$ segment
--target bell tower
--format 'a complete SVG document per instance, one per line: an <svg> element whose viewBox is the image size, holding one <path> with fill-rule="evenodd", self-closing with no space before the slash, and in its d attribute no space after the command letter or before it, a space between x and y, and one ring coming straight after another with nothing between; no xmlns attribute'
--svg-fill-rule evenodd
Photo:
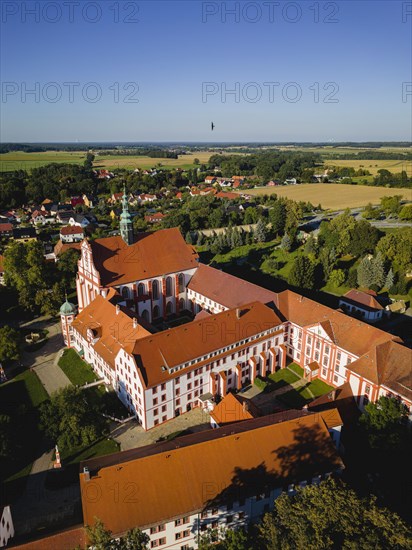
<svg viewBox="0 0 412 550"><path fill-rule="evenodd" d="M122 199L122 212L120 218L120 230L121 236L126 243L126 244L131 245L134 241L133 226L131 218L128 207L128 203L125 185L124 187L124 191Z"/></svg>

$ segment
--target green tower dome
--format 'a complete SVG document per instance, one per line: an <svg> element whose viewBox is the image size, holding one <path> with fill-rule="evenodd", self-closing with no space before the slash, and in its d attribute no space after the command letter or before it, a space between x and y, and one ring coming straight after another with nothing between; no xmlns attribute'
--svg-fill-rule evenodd
<svg viewBox="0 0 412 550"><path fill-rule="evenodd" d="M60 314L63 315L74 315L76 311L76 310L75 306L71 303L67 301L67 297L65 303L61 306L60 310Z"/></svg>

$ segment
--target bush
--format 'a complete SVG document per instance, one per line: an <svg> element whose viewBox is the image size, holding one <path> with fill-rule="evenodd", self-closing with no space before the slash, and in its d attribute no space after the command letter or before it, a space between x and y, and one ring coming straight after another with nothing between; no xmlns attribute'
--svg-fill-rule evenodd
<svg viewBox="0 0 412 550"><path fill-rule="evenodd" d="M350 269L346 281L347 286L348 286L351 288L356 288L357 286L357 273L356 269Z"/></svg>

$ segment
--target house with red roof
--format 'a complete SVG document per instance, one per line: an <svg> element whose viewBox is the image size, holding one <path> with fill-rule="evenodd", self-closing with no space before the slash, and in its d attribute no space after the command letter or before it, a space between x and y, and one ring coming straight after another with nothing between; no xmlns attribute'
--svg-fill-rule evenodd
<svg viewBox="0 0 412 550"><path fill-rule="evenodd" d="M7 238L12 236L13 230L13 225L10 223L0 223L0 238Z"/></svg>
<svg viewBox="0 0 412 550"><path fill-rule="evenodd" d="M70 226L65 226L60 229L60 238L63 243L70 243L79 242L83 240L84 236L84 231L82 227L78 225L68 225Z"/></svg>
<svg viewBox="0 0 412 550"><path fill-rule="evenodd" d="M374 323L382 319L385 310L378 300L377 295L374 291L365 291L352 289L339 299L339 305L346 313L357 316L368 322Z"/></svg>

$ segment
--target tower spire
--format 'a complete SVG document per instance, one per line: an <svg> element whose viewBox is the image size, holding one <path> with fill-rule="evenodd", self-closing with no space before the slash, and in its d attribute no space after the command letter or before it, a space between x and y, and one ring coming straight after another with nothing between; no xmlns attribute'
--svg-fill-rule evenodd
<svg viewBox="0 0 412 550"><path fill-rule="evenodd" d="M120 232L122 237L125 242L129 245L133 244L134 240L133 230L133 226L128 206L128 201L126 193L126 186L124 185L122 201L122 212L120 218Z"/></svg>

